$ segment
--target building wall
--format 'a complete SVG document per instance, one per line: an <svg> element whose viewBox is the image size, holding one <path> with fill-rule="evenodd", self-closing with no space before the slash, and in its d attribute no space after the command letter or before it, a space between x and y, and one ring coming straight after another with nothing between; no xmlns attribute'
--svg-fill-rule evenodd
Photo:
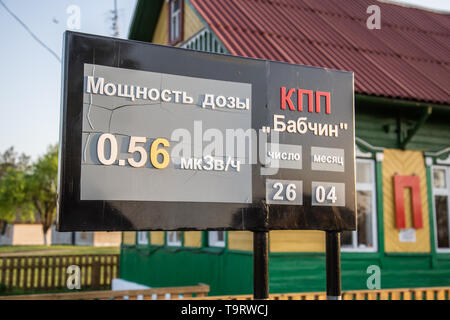
<svg viewBox="0 0 450 320"><path fill-rule="evenodd" d="M198 16L194 11L194 10L191 5L187 2L185 2L184 9L184 14L183 29L184 27L183 41L184 41L190 38L205 27L205 26Z"/></svg>
<svg viewBox="0 0 450 320"><path fill-rule="evenodd" d="M376 151L384 156L376 162L377 194L378 252L342 252L342 284L344 290L357 289L367 289L368 267L374 265L381 268L381 288L450 286L450 254L437 253L433 242L432 223L433 206L428 195L431 176L429 170L425 165L423 152L410 150L403 151L396 148ZM159 250L151 250L148 256L136 252L136 247L129 242L122 246L120 276L125 279L152 286L194 285L200 282L208 283L211 287L211 295L252 293L252 259L253 237L251 232L228 232L227 248L215 248L201 247L194 252L188 247L173 249L164 245L164 232L151 232L151 247ZM269 274L271 292L292 292L325 291L325 253L324 232L316 231L271 231L269 242L270 249ZM393 198L393 176L396 172L404 175L417 174L420 179L423 229L416 231L417 243L399 243L399 230L395 228L395 220ZM371 142L382 141L388 146L397 146L397 136L386 133L380 123L395 123L391 116L386 114L382 117L372 109L368 111L362 107L357 114L356 136L361 137L361 128L366 124L379 127ZM450 133L450 124L442 128L440 119L431 118L427 124L431 138L426 150L437 150L449 144L445 133L435 136L436 128ZM410 227L411 219L410 195L406 191L406 224ZM191 243L189 232L185 232L185 243ZM428 134L426 130L421 129L419 140ZM413 137L411 146L418 145ZM382 143L376 147L385 147ZM386 141L385 135L391 136ZM375 152L371 156L375 160ZM197 236L197 244L201 236Z"/></svg>
<svg viewBox="0 0 450 320"><path fill-rule="evenodd" d="M400 148L398 141L397 131L398 121L401 119L403 130L412 128L420 117L420 109L416 109L411 107L395 108L392 106L385 106L374 103L358 104L355 116L355 122L356 136L375 146L381 146L387 148L396 149ZM448 113L433 110L433 112L430 117L420 128L407 146L408 150L435 151L441 150L449 146L450 136L449 124L447 119Z"/></svg>
<svg viewBox="0 0 450 320"><path fill-rule="evenodd" d="M238 250L249 251L253 250L253 235L251 232L245 231L232 231L228 232L228 248L231 250Z"/></svg>
<svg viewBox="0 0 450 320"><path fill-rule="evenodd" d="M122 235L122 242L121 244L125 246L134 246L136 243L136 232L123 232Z"/></svg>
<svg viewBox="0 0 450 320"><path fill-rule="evenodd" d="M150 241L152 245L163 245L165 241L164 237L165 233L160 231L150 232Z"/></svg>
<svg viewBox="0 0 450 320"><path fill-rule="evenodd" d="M71 245L72 243L72 232L60 232L56 231L56 227L55 225L51 227L52 231L52 244L61 245Z"/></svg>
<svg viewBox="0 0 450 320"><path fill-rule="evenodd" d="M91 246L93 245L94 237L94 232L76 232L75 237L75 241L76 245L87 246Z"/></svg>
<svg viewBox="0 0 450 320"><path fill-rule="evenodd" d="M42 226L41 224L25 224L17 223L15 224L9 224L4 235L0 235L0 245L44 245ZM76 245L97 246L119 246L122 242L122 232L76 232ZM47 244L70 245L72 244L72 232L56 232L54 225L47 233Z"/></svg>
<svg viewBox="0 0 450 320"><path fill-rule="evenodd" d="M204 25L192 8L187 2L184 5L183 32L183 41L188 39L204 28ZM167 2L164 2L156 27L152 41L152 43L166 45L168 44L168 11L169 7Z"/></svg>
<svg viewBox="0 0 450 320"><path fill-rule="evenodd" d="M0 245L12 245L13 233L14 228L12 224L8 224L6 227L4 234L0 234Z"/></svg>
<svg viewBox="0 0 450 320"><path fill-rule="evenodd" d="M244 252L230 252L221 254L219 250L215 250L211 248L200 251L192 252L193 248L187 248L180 250L163 246L155 250L144 250L140 247L138 254L135 248L127 247L122 247L120 259L121 263L120 274L120 278L154 287L177 286L197 285L200 282L210 284L211 288L210 294L215 295L225 293L249 293L252 287L252 258L251 254Z"/></svg>
<svg viewBox="0 0 450 320"><path fill-rule="evenodd" d="M202 232L196 231L191 231L187 232L184 232L184 246L189 247L201 247L202 245Z"/></svg>
<svg viewBox="0 0 450 320"><path fill-rule="evenodd" d="M120 232L75 232L75 245L92 246L119 246L122 241L122 233ZM51 243L56 245L72 245L72 232L57 232L54 225L51 230L52 230L52 239Z"/></svg>
<svg viewBox="0 0 450 320"><path fill-rule="evenodd" d="M98 247L105 246L119 246L121 243L121 232L95 232L94 234L93 245Z"/></svg>
<svg viewBox="0 0 450 320"><path fill-rule="evenodd" d="M284 230L282 231L278 230L269 232L269 250L274 253L281 252L325 252L325 239L324 232L320 231L302 230ZM244 231L228 231L228 247L230 250L249 251L249 252L253 250L253 236L252 232Z"/></svg>
<svg viewBox="0 0 450 320"><path fill-rule="evenodd" d="M450 286L450 254L436 253L433 237L433 206L430 196L430 168L425 166L423 151L438 151L450 146L450 126L447 113L435 112L417 132L404 151L400 149L399 131L407 134L421 116L421 109L412 107L396 107L378 99L364 102L356 101L356 136L374 147L361 146L364 152L369 152L374 160L377 152L384 157L376 162L377 220L377 252L342 252L342 284L344 290L357 289L367 289L368 266L378 266L381 270L381 288L393 288L440 286ZM156 287L167 286L194 285L201 282L211 285L211 295L232 294L247 294L252 292L253 259L252 261L253 237L252 232L240 231L228 232L226 248L214 248L202 247L202 233L184 232L184 247L174 249L165 245L165 232L150 232L150 249L145 255L135 247L135 233L124 233L121 254L120 278ZM269 241L270 254L269 267L270 292L292 292L325 291L325 233L320 231L271 231ZM423 229L416 230L416 243L399 242L399 231L395 226L395 208L393 200L393 177L395 173L406 175L417 174L420 180ZM184 41L205 27L187 2L186 2L184 24ZM165 1L153 39L154 43L167 44L167 4ZM411 194L405 190L405 214L407 227L411 226Z"/></svg>
<svg viewBox="0 0 450 320"><path fill-rule="evenodd" d="M168 23L167 19L168 15L168 4L165 0L156 26L156 27L152 41L152 43L165 45L169 42L167 42L168 38Z"/></svg>
<svg viewBox="0 0 450 320"><path fill-rule="evenodd" d="M288 230L284 231L270 231L270 252L325 252L325 233L321 231L299 230Z"/></svg>
<svg viewBox="0 0 450 320"><path fill-rule="evenodd" d="M42 226L41 224L14 224L14 228L12 241L12 245L44 245L44 242ZM52 232L51 228L47 233L46 238L47 236L47 243L51 245L51 236Z"/></svg>

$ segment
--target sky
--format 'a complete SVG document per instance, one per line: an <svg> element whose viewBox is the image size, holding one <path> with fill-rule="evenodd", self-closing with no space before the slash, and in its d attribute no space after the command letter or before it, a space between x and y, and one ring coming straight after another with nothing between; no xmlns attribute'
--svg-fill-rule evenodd
<svg viewBox="0 0 450 320"><path fill-rule="evenodd" d="M17 152L29 154L34 159L46 152L48 145L57 143L59 138L61 66L58 60L35 40L30 35L0 4L0 153L13 145ZM62 41L64 31L69 29L66 22L73 22L70 27L76 27L76 20L73 13L66 13L72 4L79 7L80 15L80 27L77 31L108 36L112 36L112 12L114 5L114 0L2 0L5 5L17 16L50 48L61 58L62 52ZM129 26L135 8L136 0L118 0L119 38L127 38Z"/></svg>
<svg viewBox="0 0 450 320"><path fill-rule="evenodd" d="M45 153L48 145L57 143L59 135L61 67L57 58L32 38L28 32L0 5L0 153L13 145L17 152L29 154L33 160ZM34 34L59 57L61 57L63 32L69 29L82 32L107 36L112 36L112 12L114 5L114 0L1 0L9 9L25 23ZM119 38L127 38L129 27L137 0L117 0L118 6ZM397 2L412 4L422 7L450 12L450 0L398 0ZM74 13L69 11L74 6L79 9L80 15L78 30Z"/></svg>

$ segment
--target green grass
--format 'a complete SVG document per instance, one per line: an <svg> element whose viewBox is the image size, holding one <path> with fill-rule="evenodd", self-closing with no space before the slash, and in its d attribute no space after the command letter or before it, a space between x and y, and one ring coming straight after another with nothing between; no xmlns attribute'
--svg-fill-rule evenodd
<svg viewBox="0 0 450 320"><path fill-rule="evenodd" d="M39 245L24 245L22 246L0 246L0 256L2 255L15 254L20 253L24 255L67 255L90 254L120 254L120 247L103 247L83 246L61 245L51 245L47 246Z"/></svg>

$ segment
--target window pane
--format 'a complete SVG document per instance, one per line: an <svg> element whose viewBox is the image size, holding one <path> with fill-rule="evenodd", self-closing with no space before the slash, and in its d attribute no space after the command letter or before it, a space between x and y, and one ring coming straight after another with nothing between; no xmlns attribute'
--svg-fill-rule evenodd
<svg viewBox="0 0 450 320"><path fill-rule="evenodd" d="M361 183L371 183L372 181L372 167L371 163L367 162L361 162L357 161L356 166L356 182Z"/></svg>
<svg viewBox="0 0 450 320"><path fill-rule="evenodd" d="M170 25L170 41L173 41L177 39L180 35L180 30L181 26L180 25L181 21L180 20L181 13L180 12L181 5L180 0L175 0L171 2Z"/></svg>
<svg viewBox="0 0 450 320"><path fill-rule="evenodd" d="M138 232L138 243L141 244L148 244L148 233L146 232Z"/></svg>
<svg viewBox="0 0 450 320"><path fill-rule="evenodd" d="M174 39L177 39L179 37L180 27L179 28L180 22L179 15L177 15L175 21L175 28Z"/></svg>
<svg viewBox="0 0 450 320"><path fill-rule="evenodd" d="M448 213L448 202L447 196L436 196L435 199L436 214L437 226L438 248L449 248L449 236Z"/></svg>
<svg viewBox="0 0 450 320"><path fill-rule="evenodd" d="M171 40L173 40L177 37L175 35L176 29L176 18L174 17L172 17L171 33Z"/></svg>
<svg viewBox="0 0 450 320"><path fill-rule="evenodd" d="M172 2L173 4L172 8L173 12L178 10L180 6L179 5L179 0L175 0Z"/></svg>
<svg viewBox="0 0 450 320"><path fill-rule="evenodd" d="M445 170L443 169L434 169L433 171L433 175L434 187L437 188L446 188Z"/></svg>
<svg viewBox="0 0 450 320"><path fill-rule="evenodd" d="M225 245L225 232L223 231L209 231L208 234L208 245L212 247L224 247Z"/></svg>
<svg viewBox="0 0 450 320"><path fill-rule="evenodd" d="M358 247L363 248L373 248L373 244L372 223L373 225L372 216L372 191L357 191L357 214L358 224L357 231Z"/></svg>
<svg viewBox="0 0 450 320"><path fill-rule="evenodd" d="M351 247L353 246L352 239L352 231L345 231L341 233L341 246L346 247Z"/></svg>
<svg viewBox="0 0 450 320"><path fill-rule="evenodd" d="M180 245L181 243L181 231L169 231L167 234L167 240L168 244L176 244Z"/></svg>

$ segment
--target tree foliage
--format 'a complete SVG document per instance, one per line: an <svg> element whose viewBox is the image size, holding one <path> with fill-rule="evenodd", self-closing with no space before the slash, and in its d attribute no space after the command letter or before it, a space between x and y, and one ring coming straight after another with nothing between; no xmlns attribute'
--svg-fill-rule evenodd
<svg viewBox="0 0 450 320"><path fill-rule="evenodd" d="M0 219L7 223L13 222L16 218L17 213L23 220L28 220L33 219L33 209L27 198L26 185L26 177L30 170L29 157L23 154L19 155L15 152L13 147L11 147L2 154L0 154Z"/></svg>
<svg viewBox="0 0 450 320"><path fill-rule="evenodd" d="M26 176L25 183L27 201L31 203L36 211L39 215L44 232L44 236L53 223L55 218L57 198L57 182L58 160L58 145L49 146L47 153L38 159L36 163L32 167L31 173Z"/></svg>
<svg viewBox="0 0 450 320"><path fill-rule="evenodd" d="M29 157L23 154L18 156L14 149L10 148L0 155L0 219L10 223L14 221L18 214L22 220L30 221L34 221L34 213L38 214L43 228L44 238L45 244L46 234L53 223L55 218L57 194L58 148L56 144L48 148L47 153L42 156L32 165L29 164Z"/></svg>

